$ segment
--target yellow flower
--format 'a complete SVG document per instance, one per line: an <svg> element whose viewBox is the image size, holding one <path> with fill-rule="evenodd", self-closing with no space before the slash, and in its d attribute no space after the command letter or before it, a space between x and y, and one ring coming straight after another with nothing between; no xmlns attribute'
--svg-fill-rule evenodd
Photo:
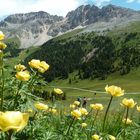
<svg viewBox="0 0 140 140"><path fill-rule="evenodd" d="M2 40L6 37L5 36L1 30L0 32L0 40Z"/></svg>
<svg viewBox="0 0 140 140"><path fill-rule="evenodd" d="M80 108L79 111L80 111L82 115L87 115L88 113L86 109L84 108Z"/></svg>
<svg viewBox="0 0 140 140"><path fill-rule="evenodd" d="M48 106L42 103L37 103L33 105L35 106L35 107L40 110L48 110Z"/></svg>
<svg viewBox="0 0 140 140"><path fill-rule="evenodd" d="M49 69L49 65L44 61L41 61L38 69L39 72L43 73Z"/></svg>
<svg viewBox="0 0 140 140"><path fill-rule="evenodd" d="M33 110L29 108L27 111L28 113L32 113L33 111Z"/></svg>
<svg viewBox="0 0 140 140"><path fill-rule="evenodd" d="M126 121L126 119L125 117L122 121L123 123L130 124L132 123L132 119L131 121L128 117Z"/></svg>
<svg viewBox="0 0 140 140"><path fill-rule="evenodd" d="M23 65L20 64L16 65L15 66L16 71L22 71L26 69L27 68Z"/></svg>
<svg viewBox="0 0 140 140"><path fill-rule="evenodd" d="M137 111L139 111L140 113L140 106L137 106Z"/></svg>
<svg viewBox="0 0 140 140"><path fill-rule="evenodd" d="M74 103L72 104L79 106L80 104L80 102L78 101L74 101Z"/></svg>
<svg viewBox="0 0 140 140"><path fill-rule="evenodd" d="M116 138L114 136L110 135L109 136L110 140L115 140Z"/></svg>
<svg viewBox="0 0 140 140"><path fill-rule="evenodd" d="M115 85L109 86L107 85L105 88L106 92L112 96L123 96L124 94L124 89L123 91L120 87L114 86Z"/></svg>
<svg viewBox="0 0 140 140"><path fill-rule="evenodd" d="M74 109L71 113L72 116L77 119L80 119L81 115L82 115L80 111L77 109L75 111Z"/></svg>
<svg viewBox="0 0 140 140"><path fill-rule="evenodd" d="M122 101L121 105L124 106L128 107L129 108L133 108L136 104L132 98L128 99L124 98Z"/></svg>
<svg viewBox="0 0 140 140"><path fill-rule="evenodd" d="M51 113L56 114L57 112L57 110L53 108L51 109Z"/></svg>
<svg viewBox="0 0 140 140"><path fill-rule="evenodd" d="M5 132L6 131L13 130L17 131L17 132L21 130L26 126L28 122L29 116L27 113L22 113L18 111L7 111L5 112L0 112L0 130Z"/></svg>
<svg viewBox="0 0 140 140"><path fill-rule="evenodd" d="M28 71L19 71L21 72L17 72L16 75L15 75L18 80L23 81L28 81L30 79L30 75Z"/></svg>
<svg viewBox="0 0 140 140"><path fill-rule="evenodd" d="M62 90L58 88L54 88L54 90L53 91L57 94L62 94L64 92Z"/></svg>
<svg viewBox="0 0 140 140"><path fill-rule="evenodd" d="M95 134L93 135L92 136L92 140L99 140L100 136L99 138L99 135Z"/></svg>
<svg viewBox="0 0 140 140"><path fill-rule="evenodd" d="M28 63L31 68L33 68L38 69L40 65L40 60L33 59L29 62Z"/></svg>
<svg viewBox="0 0 140 140"><path fill-rule="evenodd" d="M103 110L103 108L104 108L102 104L98 103L94 104L90 104L90 107L95 110Z"/></svg>
<svg viewBox="0 0 140 140"><path fill-rule="evenodd" d="M44 61L36 60L37 59L33 59L29 62L28 63L31 68L39 69L38 70L39 72L43 73L49 69L49 65Z"/></svg>
<svg viewBox="0 0 140 140"><path fill-rule="evenodd" d="M81 124L82 128L83 128L87 127L87 123L83 123Z"/></svg>
<svg viewBox="0 0 140 140"><path fill-rule="evenodd" d="M74 104L70 104L70 108L75 109L76 106Z"/></svg>
<svg viewBox="0 0 140 140"><path fill-rule="evenodd" d="M2 50L6 48L7 46L5 43L1 42L0 43L0 50Z"/></svg>

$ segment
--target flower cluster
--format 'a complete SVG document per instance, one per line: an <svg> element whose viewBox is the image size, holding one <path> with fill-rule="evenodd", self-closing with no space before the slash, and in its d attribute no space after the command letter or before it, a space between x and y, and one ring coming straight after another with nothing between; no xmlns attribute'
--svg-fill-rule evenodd
<svg viewBox="0 0 140 140"><path fill-rule="evenodd" d="M49 66L45 61L35 60L37 59L32 59L29 63L28 61L29 66L34 69L36 69L40 72L42 73L46 72L49 68Z"/></svg>

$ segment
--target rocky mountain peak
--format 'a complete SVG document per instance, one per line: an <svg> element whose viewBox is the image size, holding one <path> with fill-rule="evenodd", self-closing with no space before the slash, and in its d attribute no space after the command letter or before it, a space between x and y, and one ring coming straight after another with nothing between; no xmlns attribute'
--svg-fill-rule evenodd
<svg viewBox="0 0 140 140"><path fill-rule="evenodd" d="M13 24L22 24L27 22L36 20L37 19L42 20L46 19L51 20L55 19L53 20L62 20L63 18L64 17L55 16L57 15L53 16L48 13L43 11L38 11L40 12L32 12L24 14L17 14L11 15L4 19L6 20L3 21Z"/></svg>
<svg viewBox="0 0 140 140"><path fill-rule="evenodd" d="M49 13L43 11L26 13L27 14L16 14L8 16L5 20L0 22L0 29L6 31L7 36L9 37L13 37L15 36L19 38L21 42L21 47L28 47L32 45L40 45L53 37L54 37L65 32L76 28L81 27L89 26L91 28L87 31L91 30L92 31L93 30L91 25L99 23L110 24L114 24L113 21L114 19L116 24L122 22L126 21L129 22L133 19L136 20L140 20L140 12L125 8L119 7L120 6L109 5L99 8L97 6L93 5L82 5L80 6L74 10L69 12L68 13L65 18L61 16L54 15L50 15Z"/></svg>

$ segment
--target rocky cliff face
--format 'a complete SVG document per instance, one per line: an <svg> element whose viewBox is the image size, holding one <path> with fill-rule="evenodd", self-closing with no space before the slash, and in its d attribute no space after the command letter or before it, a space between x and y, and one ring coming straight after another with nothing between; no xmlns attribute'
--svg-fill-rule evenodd
<svg viewBox="0 0 140 140"><path fill-rule="evenodd" d="M128 20L128 21L133 19L140 20L140 12L129 9L124 8L115 6L113 5L109 5L102 8L101 9L93 5L94 6L87 5L83 5L68 13L65 18L60 16L55 15L51 15L48 13L41 11L37 12L33 12L25 14L19 14L11 15L6 18L2 21L0 23L0 29L7 33L7 37L18 37L20 40L22 49L23 48L28 47L34 45L40 45L42 44L53 37L54 37L65 32L76 28L80 26L83 27L88 26L92 24L96 24L102 22L108 23L109 22L115 19L115 21L123 21L122 19ZM90 28L92 31L91 27Z"/></svg>
<svg viewBox="0 0 140 140"><path fill-rule="evenodd" d="M87 25L97 22L108 22L112 19L114 18L118 19L123 18L132 17L136 15L140 15L140 12L129 9L116 6L112 5L108 5L100 9L97 7L93 5L94 6L87 5L85 6L81 6L74 11L68 13L66 17L68 18L68 22L71 26L71 28L74 28L79 25Z"/></svg>

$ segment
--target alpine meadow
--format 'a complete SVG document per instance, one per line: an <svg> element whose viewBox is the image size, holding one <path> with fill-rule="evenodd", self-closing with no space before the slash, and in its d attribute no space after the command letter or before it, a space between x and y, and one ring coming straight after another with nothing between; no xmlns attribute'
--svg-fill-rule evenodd
<svg viewBox="0 0 140 140"><path fill-rule="evenodd" d="M113 0L107 1L99 1L91 0L91 2L87 0L87 4L81 5L77 8L70 11L64 16L50 14L41 8L41 3L43 0L34 5L30 2L30 11L26 11L29 7L25 7L28 2L25 2L21 11L25 10L25 13L16 12L16 14L10 14L6 16L0 17L0 140L140 140L140 10L133 7L125 8L131 6L140 5L139 1L128 1L124 0L122 8L117 1L114 6ZM35 7L37 5L37 10L40 6L40 11L36 12Z"/></svg>

